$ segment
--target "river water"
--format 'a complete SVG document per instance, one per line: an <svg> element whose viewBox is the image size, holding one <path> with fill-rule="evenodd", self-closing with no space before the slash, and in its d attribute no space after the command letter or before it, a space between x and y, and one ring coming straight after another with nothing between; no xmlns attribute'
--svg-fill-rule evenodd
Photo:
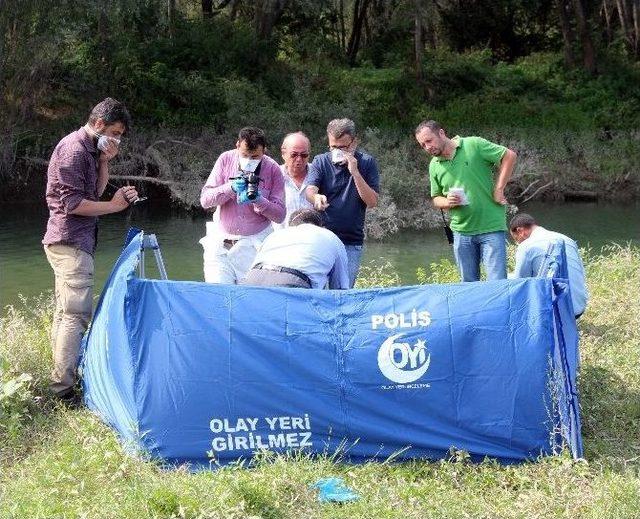
<svg viewBox="0 0 640 519"><path fill-rule="evenodd" d="M205 219L193 217L150 205L146 207L135 207L124 213L101 217L96 265L96 294L100 290L121 249L126 231L131 225L157 235L170 279L183 280L202 280L202 248L197 242L204 233ZM20 300L19 294L29 297L50 290L53 285L53 275L44 255L40 242L46 226L47 212L44 206L31 206L19 204L4 204L0 210L0 305L15 304ZM561 232L577 240L580 246L599 250L607 243L633 243L640 246L640 204L621 206L609 204L553 204L531 203L520 208L534 215L547 228ZM364 263L391 263L400 275L403 285L416 283L416 269L445 258L453 258L452 253L441 228L428 231L402 233L382 242L370 241L366 243Z"/></svg>

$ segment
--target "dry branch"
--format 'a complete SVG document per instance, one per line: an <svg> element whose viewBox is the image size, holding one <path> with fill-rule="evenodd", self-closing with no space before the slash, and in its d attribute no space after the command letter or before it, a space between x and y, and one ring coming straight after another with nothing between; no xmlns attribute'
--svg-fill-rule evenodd
<svg viewBox="0 0 640 519"><path fill-rule="evenodd" d="M551 185L555 183L554 182L553 180L542 186L535 191L528 197L520 202L523 204L532 199L541 191L545 189Z"/></svg>
<svg viewBox="0 0 640 519"><path fill-rule="evenodd" d="M154 177L131 175L110 175L110 180L122 180L140 182L148 182L167 186L171 187L179 184L178 182L167 180L161 179Z"/></svg>

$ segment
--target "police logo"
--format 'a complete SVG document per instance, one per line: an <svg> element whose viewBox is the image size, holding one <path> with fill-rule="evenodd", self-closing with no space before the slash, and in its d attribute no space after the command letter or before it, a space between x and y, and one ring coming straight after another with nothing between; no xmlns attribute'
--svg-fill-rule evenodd
<svg viewBox="0 0 640 519"><path fill-rule="evenodd" d="M378 352L378 365L383 375L390 380L399 384L405 384L413 382L417 380L424 375L429 367L430 361L430 353L427 355L426 345L426 341L419 339L413 346L405 342L395 342L397 338L407 334L401 333L392 336L386 339L381 346Z"/></svg>

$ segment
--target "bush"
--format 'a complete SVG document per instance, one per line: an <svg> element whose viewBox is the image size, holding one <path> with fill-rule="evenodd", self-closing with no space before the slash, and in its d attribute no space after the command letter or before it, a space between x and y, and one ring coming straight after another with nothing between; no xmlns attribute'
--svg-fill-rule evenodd
<svg viewBox="0 0 640 519"><path fill-rule="evenodd" d="M355 288L378 288L400 286L401 282L399 275L392 265L388 262L381 263L375 261L371 261L361 266L356 282Z"/></svg>
<svg viewBox="0 0 640 519"><path fill-rule="evenodd" d="M167 29L160 22L161 13L138 6L127 8L109 10L108 26L112 29L98 39L92 33L99 25L100 14L89 11L68 30L61 57L55 64L55 75L60 81L59 97L65 91L73 93L75 99L89 99L109 95L122 99L135 115L137 121L152 125L181 126L218 126L223 123L226 110L223 92L223 80L229 78L245 78L265 86L271 98L275 99L287 92L283 78L288 76L281 63L276 66L275 49L268 41L259 41L252 28L246 24L219 17L209 20L177 20L173 35L169 36ZM149 32L150 25L155 31Z"/></svg>
<svg viewBox="0 0 640 519"><path fill-rule="evenodd" d="M31 389L31 385L33 379L31 375L24 373L17 376L12 376L8 370L9 367L7 362L1 362L0 369L2 372L0 379L0 444L9 444L14 443L19 436L25 422L30 418L31 406L33 403L33 395Z"/></svg>
<svg viewBox="0 0 640 519"><path fill-rule="evenodd" d="M438 262L430 264L428 270L421 267L417 269L417 279L419 284L432 284L455 283L460 282L460 275L455 263L448 259L443 259Z"/></svg>
<svg viewBox="0 0 640 519"><path fill-rule="evenodd" d="M431 103L435 106L441 105L446 101L456 97L480 90L489 79L493 73L490 60L492 55L486 50L476 51L458 54L447 50L442 50L426 52L423 61L423 72Z"/></svg>
<svg viewBox="0 0 640 519"><path fill-rule="evenodd" d="M3 309L5 314L2 318L2 334L0 334L0 357L5 367L10 367L9 376L13 377L21 373L29 373L33 378L31 387L41 392L45 391L52 365L51 352L49 338L54 307L53 297L48 293L36 298L24 299L18 306L8 306Z"/></svg>
<svg viewBox="0 0 640 519"><path fill-rule="evenodd" d="M636 129L640 117L640 71L631 64L617 61L617 66L596 77L591 77L580 71L566 71L559 53L534 53L509 64L501 62L491 66L487 52L475 52L461 55L441 53L426 57L425 71L432 102L414 109L415 119L430 117L441 121L451 127L499 127L504 126L547 130L584 131L606 127L612 129Z"/></svg>

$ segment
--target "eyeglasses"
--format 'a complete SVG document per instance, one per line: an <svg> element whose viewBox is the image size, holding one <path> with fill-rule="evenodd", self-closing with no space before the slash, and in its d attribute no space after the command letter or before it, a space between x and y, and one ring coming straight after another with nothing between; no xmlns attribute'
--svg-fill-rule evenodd
<svg viewBox="0 0 640 519"><path fill-rule="evenodd" d="M351 146L355 139L352 139L348 144L344 145L331 145L327 147L331 150L335 149L339 149L343 151L345 151Z"/></svg>
<svg viewBox="0 0 640 519"><path fill-rule="evenodd" d="M295 159L299 157L305 159L303 158L307 158L311 155L309 153L303 152L292 152L289 154L292 159Z"/></svg>

